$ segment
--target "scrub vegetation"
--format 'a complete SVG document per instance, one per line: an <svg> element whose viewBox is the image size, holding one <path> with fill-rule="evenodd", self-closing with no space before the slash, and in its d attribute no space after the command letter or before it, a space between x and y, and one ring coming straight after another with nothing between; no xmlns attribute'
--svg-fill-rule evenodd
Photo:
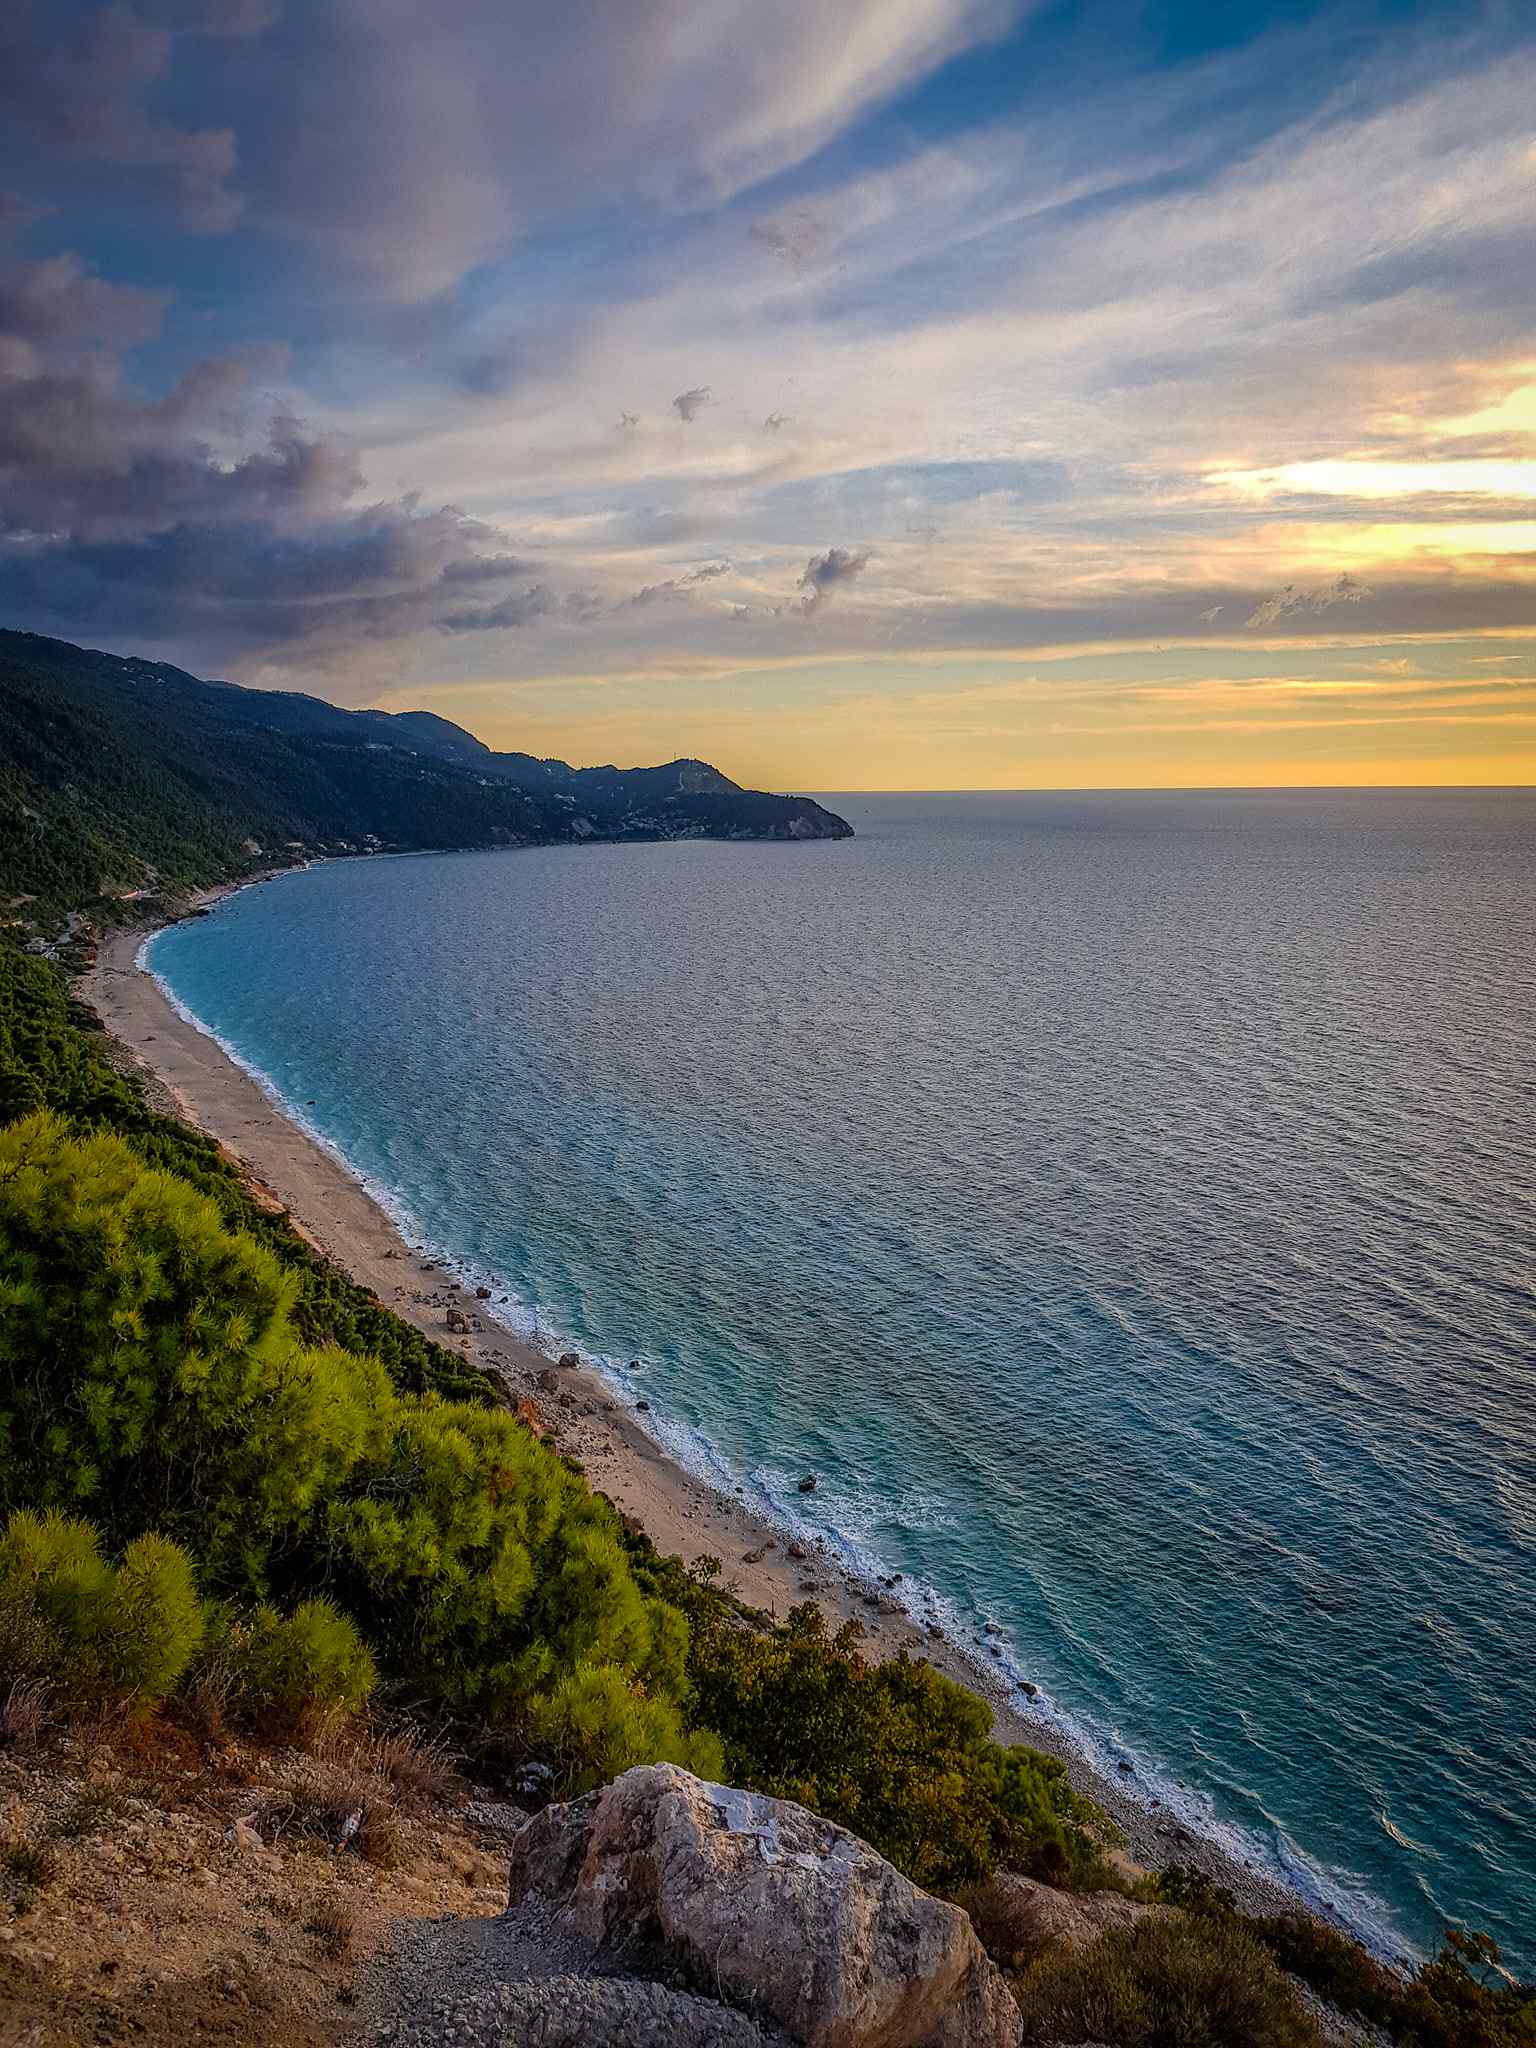
<svg viewBox="0 0 1536 2048"><path fill-rule="evenodd" d="M549 1763L561 1791L582 1790L637 1762L665 1759L804 1800L859 1831L922 1884L953 1891L1006 1859L1063 1875L1090 1862L1092 1817L1053 1760L993 1744L986 1706L924 1664L867 1665L849 1634L829 1638L808 1609L775 1629L650 1550L599 1493L496 1400L487 1383L344 1280L254 1197L215 1146L149 1107L118 1072L49 962L0 946L0 1508L8 1517L1 1577L19 1674L54 1685L59 1702L110 1693L126 1705L186 1712L213 1694L248 1724L296 1729L397 1698L440 1717L470 1754ZM124 1646L134 1611L161 1660L141 1672Z"/></svg>
<svg viewBox="0 0 1536 2048"><path fill-rule="evenodd" d="M58 1726L158 1727L169 1740L247 1737L367 1755L370 1785L399 1749L413 1784L446 1745L485 1775L540 1761L562 1795L658 1758L805 1804L857 1832L925 1888L957 1897L1007 1867L1071 1888L1126 1884L1103 1860L1109 1830L1050 1757L993 1743L985 1703L920 1660L867 1661L854 1626L831 1634L814 1605L777 1624L742 1607L709 1570L663 1557L453 1354L429 1342L319 1257L204 1137L150 1109L52 963L0 940L0 1672L0 1744L27 1745ZM1130 2048L1288 2048L1317 2038L1296 1983L1410 2048L1534 2048L1536 1998L1504 1975L1490 1943L1460 1933L1409 1980L1303 1915L1253 1920L1197 1874L1172 1871L1138 1889L1184 1909L1180 1918L1105 1937L1085 1952L1004 1958L1031 2039L1087 2037ZM343 1782L277 1818L335 1845L359 1813L371 1861L390 1862L392 1811L348 1763ZM438 1733L403 1744L388 1732L403 1712Z"/></svg>

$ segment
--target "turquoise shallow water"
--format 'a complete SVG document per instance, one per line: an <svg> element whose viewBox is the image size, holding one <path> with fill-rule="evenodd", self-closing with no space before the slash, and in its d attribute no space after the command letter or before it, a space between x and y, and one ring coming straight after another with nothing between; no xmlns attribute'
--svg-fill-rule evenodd
<svg viewBox="0 0 1536 2048"><path fill-rule="evenodd" d="M917 1606L968 1640L1000 1623L1004 1658L1114 1768L1393 1947L1432 1944L1447 1917L1488 1929L1536 1971L1536 808L1529 792L1210 796L830 798L861 835L838 846L667 845L337 863L245 892L154 942L150 963L176 995L398 1207L422 1240L510 1286L546 1334L604 1357L687 1459L831 1538L853 1563L905 1572Z"/></svg>

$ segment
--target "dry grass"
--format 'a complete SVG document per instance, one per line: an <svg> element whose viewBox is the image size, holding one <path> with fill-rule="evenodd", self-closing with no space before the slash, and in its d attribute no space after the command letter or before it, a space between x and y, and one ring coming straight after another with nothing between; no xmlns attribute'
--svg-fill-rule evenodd
<svg viewBox="0 0 1536 2048"><path fill-rule="evenodd" d="M31 1911L38 1895L51 1885L60 1871L57 1853L46 1842L38 1843L21 1836L12 1836L0 1841L0 1896L7 1900L14 1915L21 1915Z"/></svg>
<svg viewBox="0 0 1536 2048"><path fill-rule="evenodd" d="M403 1853L402 1827L394 1808L394 1790L387 1778L359 1764L354 1757L321 1755L302 1757L264 1803L256 1825L266 1840L290 1839L358 1854L379 1869L397 1868Z"/></svg>
<svg viewBox="0 0 1536 2048"><path fill-rule="evenodd" d="M313 1936L324 1954L333 1960L342 1960L352 1953L356 1937L356 1928L353 1914L345 1904L338 1902L325 1902L304 1922L304 1931Z"/></svg>
<svg viewBox="0 0 1536 2048"><path fill-rule="evenodd" d="M13 1679L0 1706L0 1747L33 1748L52 1721L53 1686L43 1677L19 1677Z"/></svg>
<svg viewBox="0 0 1536 2048"><path fill-rule="evenodd" d="M109 1829L126 1812L128 1795L119 1783L93 1779L81 1783L69 1805L52 1825L54 1838L63 1841L81 1840Z"/></svg>
<svg viewBox="0 0 1536 2048"><path fill-rule="evenodd" d="M227 1658L214 1655L201 1659L189 1681L183 1686L174 1705L177 1718L192 1736L210 1748L222 1748L232 1737L235 1680L233 1668Z"/></svg>
<svg viewBox="0 0 1536 2048"><path fill-rule="evenodd" d="M401 1809L419 1817L451 1804L464 1789L457 1768L457 1755L442 1736L431 1736L407 1725L371 1738L364 1753L370 1770L390 1783Z"/></svg>
<svg viewBox="0 0 1536 2048"><path fill-rule="evenodd" d="M0 1952L0 2043L37 2048L81 2048L81 2043L133 2043L135 2048L185 2048L194 2041L202 2048L334 2048L336 2026L293 2010L257 1970L238 1957L223 1958L214 1969L190 1982L158 1982L137 1995L129 2013L106 1986L94 1991L60 1986L57 1970L33 1967L12 1953Z"/></svg>

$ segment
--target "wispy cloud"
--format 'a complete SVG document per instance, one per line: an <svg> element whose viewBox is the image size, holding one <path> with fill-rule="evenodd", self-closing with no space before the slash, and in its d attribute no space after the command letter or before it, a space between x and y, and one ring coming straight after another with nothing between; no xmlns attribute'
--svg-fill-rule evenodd
<svg viewBox="0 0 1536 2048"><path fill-rule="evenodd" d="M1250 627L1271 626L1291 618L1316 616L1340 605L1356 605L1373 596L1374 592L1346 571L1328 586L1308 589L1289 584L1260 603L1244 623Z"/></svg>
<svg viewBox="0 0 1536 2048"><path fill-rule="evenodd" d="M626 10L446 0L433 19L241 0L21 0L0 31L0 595L18 623L149 644L216 671L246 660L295 677L324 661L360 694L399 668L426 680L650 676L658 705L686 678L759 677L752 700L771 724L796 660L890 686L915 665L1081 651L1111 664L1117 690L1192 651L1363 647L1380 664L1420 636L1536 630L1536 225L1529 149L1536 46L1505 23L1427 11L1411 38L1357 20L1346 85L1328 20L1241 31L1161 65L1115 0L1089 74L1055 12L998 0L850 0L829 42L824 9L640 0Z"/></svg>

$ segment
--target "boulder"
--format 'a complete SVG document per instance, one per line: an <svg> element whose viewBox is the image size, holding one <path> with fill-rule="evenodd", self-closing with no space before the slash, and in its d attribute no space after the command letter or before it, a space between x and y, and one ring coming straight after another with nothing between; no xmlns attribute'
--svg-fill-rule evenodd
<svg viewBox="0 0 1536 2048"><path fill-rule="evenodd" d="M560 1368L570 1370L580 1369L581 1363L580 1355L573 1351L566 1351L559 1356L557 1363Z"/></svg>
<svg viewBox="0 0 1536 2048"><path fill-rule="evenodd" d="M467 1334L470 1328L469 1321L464 1311L456 1307L449 1307L446 1313L446 1328L450 1334Z"/></svg>
<svg viewBox="0 0 1536 2048"><path fill-rule="evenodd" d="M488 1300L492 1298L492 1291L489 1286L481 1285L475 1289L476 1298L480 1300Z"/></svg>
<svg viewBox="0 0 1536 2048"><path fill-rule="evenodd" d="M1136 1901L1117 1892L1067 1893L1013 1872L996 1875L970 1899L971 1915L990 1953L1010 1966L1052 1946L1087 1947L1112 1930L1128 1928L1145 1919L1176 1915L1178 1908Z"/></svg>
<svg viewBox="0 0 1536 2048"><path fill-rule="evenodd" d="M548 1368L542 1368L536 1376L536 1383L539 1389L547 1393L554 1393L559 1390L560 1382L555 1372Z"/></svg>
<svg viewBox="0 0 1536 2048"><path fill-rule="evenodd" d="M862 1840L791 1803L707 1783L669 1764L633 1768L604 1789L535 1816L512 1843L510 1897L514 1907L531 1894L555 1907L566 1927L610 1959L656 1949L714 1996L777 2025L802 2048L1017 2048L1021 2020L1000 1974L986 1956L965 1913L918 1890Z"/></svg>

